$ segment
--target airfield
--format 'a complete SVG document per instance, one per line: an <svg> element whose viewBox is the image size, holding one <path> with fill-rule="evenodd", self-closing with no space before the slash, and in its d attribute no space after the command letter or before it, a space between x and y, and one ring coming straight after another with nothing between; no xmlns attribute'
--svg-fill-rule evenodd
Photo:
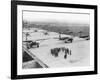
<svg viewBox="0 0 100 80"><path fill-rule="evenodd" d="M59 40L59 33L55 32L52 32L45 30L37 28L33 28L29 29L25 28L23 30L23 49L37 62L44 68L46 67L51 68L64 67L68 67L83 66L89 66L90 64L90 40L87 40L83 38L78 38L80 37L70 35L62 34L61 33L61 37L71 37L73 38L73 42L71 43L64 43L64 41L63 40ZM56 48L63 47L68 48L72 51L72 55L70 56L68 55L67 59L64 59L64 53L60 51L59 54L59 56L57 57L52 56L50 50L54 48L58 47ZM38 48L32 48L28 49L26 48L26 44L24 42L26 39L26 33L30 34L27 36L27 40L30 40L39 42L39 44L40 44ZM46 32L49 34L47 35L43 34ZM28 63L31 62L30 60ZM31 64L33 64L32 62Z"/></svg>

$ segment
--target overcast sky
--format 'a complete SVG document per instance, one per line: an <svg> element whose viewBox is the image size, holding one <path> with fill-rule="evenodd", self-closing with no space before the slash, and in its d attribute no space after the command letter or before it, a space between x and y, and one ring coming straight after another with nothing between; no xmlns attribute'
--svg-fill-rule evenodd
<svg viewBox="0 0 100 80"><path fill-rule="evenodd" d="M78 23L82 23L89 24L90 19L89 21L90 17L89 14L84 14L72 13L74 14L70 13L58 13L44 12L33 12L35 11L31 12L27 11L23 11L23 20L31 21L40 22L40 21L45 22L50 22L48 21L53 22L53 21L57 22L55 21L62 22L67 22Z"/></svg>

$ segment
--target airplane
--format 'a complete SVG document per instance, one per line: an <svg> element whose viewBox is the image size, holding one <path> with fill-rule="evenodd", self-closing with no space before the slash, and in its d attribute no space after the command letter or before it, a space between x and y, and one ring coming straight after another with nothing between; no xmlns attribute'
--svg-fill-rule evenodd
<svg viewBox="0 0 100 80"><path fill-rule="evenodd" d="M26 43L27 49L34 48L39 48L40 42L48 39L40 39L36 40L30 40L22 41ZM38 41L39 41L39 42L38 43Z"/></svg>
<svg viewBox="0 0 100 80"><path fill-rule="evenodd" d="M28 49L35 47L39 48L37 47L39 47L39 43L35 41L29 40L28 41L24 41L22 42L26 42L27 48Z"/></svg>

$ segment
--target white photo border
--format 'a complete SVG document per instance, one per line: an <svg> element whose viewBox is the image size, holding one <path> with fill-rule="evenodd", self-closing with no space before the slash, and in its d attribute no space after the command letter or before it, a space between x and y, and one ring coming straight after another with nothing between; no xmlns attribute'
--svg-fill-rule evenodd
<svg viewBox="0 0 100 80"><path fill-rule="evenodd" d="M17 37L18 41L17 39L18 43L17 47L18 51L18 55L17 59L18 57L17 61L18 60L17 64L18 62L18 68L17 66L18 70L18 75L25 74L23 75L30 74L40 74L49 73L53 73L66 72L64 71L68 72L72 72L85 71L89 71L94 70L94 10L86 9L81 9L73 8L75 9L71 8L62 8L52 7L36 6L26 6L18 5L18 7L17 11L18 9L17 13L18 11L17 15L18 13L17 18L18 16L17 21L18 19L17 23L18 21L17 25L18 24L17 28L18 30L17 29L18 33L17 31L18 39ZM70 12L82 13L86 14L84 13L90 14L90 19L91 17L90 22L90 39L91 37L90 42L90 54L91 52L90 57L90 64L91 66L78 67L74 67L68 68L70 67L66 68L46 68L42 69L44 68L40 69L42 68L38 69L22 69L22 64L21 66L22 62L22 53L21 55L22 51L22 15L23 17L22 12L23 11L27 10L26 11L30 10L33 11L35 10L40 11L50 11L54 12L52 11L57 12L67 12L65 13Z"/></svg>

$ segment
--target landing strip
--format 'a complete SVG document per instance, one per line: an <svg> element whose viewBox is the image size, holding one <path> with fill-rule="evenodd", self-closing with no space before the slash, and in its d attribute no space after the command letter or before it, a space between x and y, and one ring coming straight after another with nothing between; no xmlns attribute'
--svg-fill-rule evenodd
<svg viewBox="0 0 100 80"><path fill-rule="evenodd" d="M89 66L90 64L90 40L85 40L81 38L75 37L74 36L74 41L71 43L63 43L65 42L58 40L60 39L56 39L53 37L58 37L59 35L57 33L51 32L51 35L50 33L49 31L49 35L50 34L48 37L48 35L44 35L40 32L35 32L37 33L30 33L31 36L27 39L33 40L40 39L46 39L42 41L41 40L39 48L35 48L27 49L26 48L25 44L23 47L24 51L25 51L33 58L42 66L45 68L50 68L48 67L52 68L57 67L55 68L60 67L66 67L81 66ZM70 57L69 55L67 59L64 59L64 54L63 52L59 52L59 56L57 57L52 56L50 50L54 48L57 47L63 47L68 48L72 51L72 55ZM23 40L25 40L25 36L24 35Z"/></svg>

